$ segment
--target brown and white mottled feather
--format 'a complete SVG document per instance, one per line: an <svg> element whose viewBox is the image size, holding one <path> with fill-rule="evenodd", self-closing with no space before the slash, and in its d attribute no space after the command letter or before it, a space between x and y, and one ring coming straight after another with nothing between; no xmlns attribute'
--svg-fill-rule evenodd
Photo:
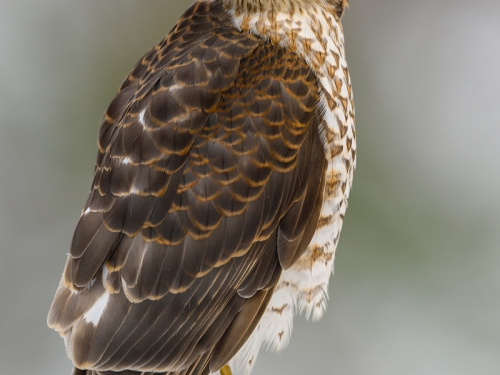
<svg viewBox="0 0 500 375"><path fill-rule="evenodd" d="M143 57L123 83L104 116L99 136L99 150L91 191L76 229L64 273L48 316L48 324L64 337L68 355L75 365L74 374L101 375L107 374L136 375L141 374L204 375L217 370L230 361L237 373L249 373L262 343L279 350L287 344L294 310L319 317L325 308L326 289L350 188L355 161L354 112L339 20L346 3L335 0L314 0L300 8L303 0L260 1L244 0L199 0L183 15L169 35Z"/></svg>
<svg viewBox="0 0 500 375"><path fill-rule="evenodd" d="M320 85L320 97L324 107L324 112L320 122L320 132L327 161L324 194L319 221L313 237L306 251L297 262L283 272L264 315L252 335L241 350L231 361L232 368L239 374L249 374L254 364L260 348L263 344L276 352L286 348L291 335L294 313L303 313L314 320L320 319L326 308L328 282L333 269L333 263L349 195L356 161L356 149L354 119L354 107L351 85L345 58L343 30L340 22L340 18L347 5L347 1L331 1L313 0L314 6L308 6L299 0L290 2L278 12L261 10L253 13L235 12L235 24L239 29L248 30L256 34L265 36L272 42L294 51L305 60L315 73Z"/></svg>

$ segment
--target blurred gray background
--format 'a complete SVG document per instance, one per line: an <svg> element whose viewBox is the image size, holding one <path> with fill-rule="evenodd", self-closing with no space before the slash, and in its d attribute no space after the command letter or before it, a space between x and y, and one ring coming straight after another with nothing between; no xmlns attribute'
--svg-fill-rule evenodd
<svg viewBox="0 0 500 375"><path fill-rule="evenodd" d="M427 375L500 374L500 2L496 0L353 0L344 20L348 59L355 92L358 142L358 168L337 256L335 276L331 279L329 308L323 320L314 324L298 318L289 348L279 356L262 352L253 374ZM5 374L69 374L71 368L60 337L45 326L46 315L61 274L73 231L91 185L99 120L123 78L143 53L161 39L192 0L72 0L0 0L0 373Z"/></svg>

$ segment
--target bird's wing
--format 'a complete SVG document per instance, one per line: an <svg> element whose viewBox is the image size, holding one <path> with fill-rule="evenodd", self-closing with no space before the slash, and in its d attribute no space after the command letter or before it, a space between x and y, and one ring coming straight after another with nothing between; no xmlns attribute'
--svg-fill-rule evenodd
<svg viewBox="0 0 500 375"><path fill-rule="evenodd" d="M254 328L265 308L282 269L293 265L309 243L317 224L324 183L325 158L318 134L318 82L306 63L291 52L234 28L218 5L197 3L187 12L167 38L145 56L125 81L105 114L99 137L99 151L91 192L75 232L64 274L49 315L49 325L65 335L68 352L76 367L120 371L128 369L146 371L159 370L176 372L204 361L203 369L217 370L233 356Z"/></svg>

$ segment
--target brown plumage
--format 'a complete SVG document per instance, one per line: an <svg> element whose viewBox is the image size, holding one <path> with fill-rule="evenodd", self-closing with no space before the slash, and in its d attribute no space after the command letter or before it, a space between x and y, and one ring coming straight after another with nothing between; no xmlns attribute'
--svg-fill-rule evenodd
<svg viewBox="0 0 500 375"><path fill-rule="evenodd" d="M77 226L63 276L48 317L48 325L64 335L68 353L75 366L74 374L101 375L136 375L141 374L204 375L218 370L232 358L249 337L265 310L282 272L294 265L307 248L317 227L324 195L327 160L320 135L324 106L320 100L321 85L311 66L296 51L235 27L226 6L219 1L198 1L185 13L169 35L143 57L123 83L105 114L99 136L99 150L91 192Z"/></svg>

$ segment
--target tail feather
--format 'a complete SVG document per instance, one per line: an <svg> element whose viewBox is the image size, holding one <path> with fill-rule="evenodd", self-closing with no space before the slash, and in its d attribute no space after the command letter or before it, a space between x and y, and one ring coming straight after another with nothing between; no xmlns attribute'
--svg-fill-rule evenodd
<svg viewBox="0 0 500 375"><path fill-rule="evenodd" d="M175 373L167 372L154 373L152 372L139 372L128 370L121 372L103 371L89 370L85 370L74 368L71 375L209 375L209 361L213 353L211 352L207 352L199 357L192 365L184 370Z"/></svg>

